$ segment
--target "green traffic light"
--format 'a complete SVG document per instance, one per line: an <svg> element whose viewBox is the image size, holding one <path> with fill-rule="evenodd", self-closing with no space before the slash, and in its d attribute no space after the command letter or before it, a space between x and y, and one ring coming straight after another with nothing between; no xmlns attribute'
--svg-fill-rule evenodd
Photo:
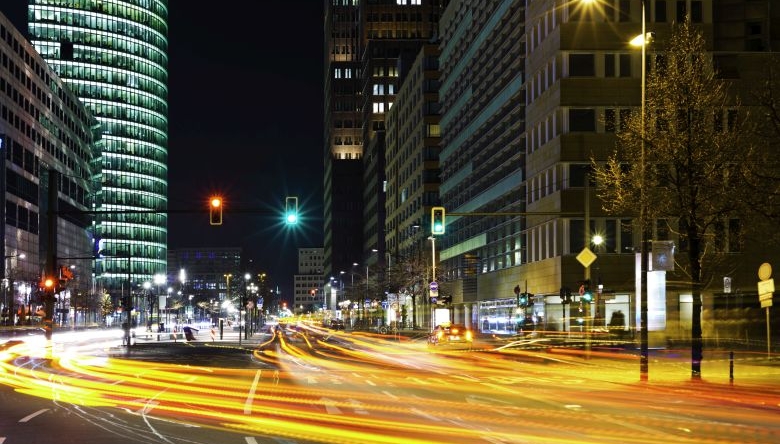
<svg viewBox="0 0 780 444"><path fill-rule="evenodd" d="M298 197L287 197L285 203L285 220L286 224L291 225L297 224L298 220Z"/></svg>

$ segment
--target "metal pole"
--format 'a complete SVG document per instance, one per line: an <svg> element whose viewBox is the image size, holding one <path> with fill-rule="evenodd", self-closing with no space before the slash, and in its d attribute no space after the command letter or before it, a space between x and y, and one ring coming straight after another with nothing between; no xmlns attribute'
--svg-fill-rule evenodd
<svg viewBox="0 0 780 444"><path fill-rule="evenodd" d="M645 196L646 169L645 146L645 134L646 118L645 114L646 98L646 0L642 0L642 16L641 33L643 40L641 50L641 143L640 170L640 227L641 231L640 260L640 375L640 381L648 381L648 296L647 292L648 248L647 210Z"/></svg>
<svg viewBox="0 0 780 444"><path fill-rule="evenodd" d="M771 347L770 326L770 316L769 307L764 308L766 312L767 340L767 358L770 359L771 357Z"/></svg>
<svg viewBox="0 0 780 444"><path fill-rule="evenodd" d="M590 174L586 174L585 181L585 189L584 193L585 207L585 216L584 227L585 233L584 238L585 248L590 248L590 219L589 190ZM589 319L591 311L590 307L591 303L589 302L585 304L584 322L585 324L585 359L590 359L591 343L591 332ZM585 267L584 274L584 284L586 287L586 292L590 291L589 286L590 274L590 267L589 265Z"/></svg>
<svg viewBox="0 0 780 444"><path fill-rule="evenodd" d="M433 235L430 237L432 248L432 277L431 281L436 283L436 267L435 238ZM431 315L430 326L432 330L434 328L435 318L434 313L435 315L435 306L434 306L431 298L428 299L431 303Z"/></svg>

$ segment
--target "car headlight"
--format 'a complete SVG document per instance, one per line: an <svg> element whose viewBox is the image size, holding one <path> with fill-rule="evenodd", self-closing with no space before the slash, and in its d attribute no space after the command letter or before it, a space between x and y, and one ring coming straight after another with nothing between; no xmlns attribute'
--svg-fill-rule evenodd
<svg viewBox="0 0 780 444"><path fill-rule="evenodd" d="M468 341L472 341L472 333L471 331L467 331L465 336Z"/></svg>

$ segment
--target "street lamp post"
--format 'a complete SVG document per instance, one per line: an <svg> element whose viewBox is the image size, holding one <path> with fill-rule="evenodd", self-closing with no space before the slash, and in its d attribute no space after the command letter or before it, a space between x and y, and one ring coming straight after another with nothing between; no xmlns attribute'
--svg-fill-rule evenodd
<svg viewBox="0 0 780 444"><path fill-rule="evenodd" d="M641 96L640 113L641 135L640 176L640 226L641 232L640 255L640 344L640 381L648 381L648 294L647 283L649 239L645 193L646 175L646 155L645 148L646 114L646 49L647 43L646 20L646 0L641 0L642 15L641 20Z"/></svg>
<svg viewBox="0 0 780 444"><path fill-rule="evenodd" d="M243 338L248 340L248 319L249 315L248 311L249 291L249 281L251 277L251 273L245 273L244 277L245 281L245 289L244 300L242 301L241 308L244 312L244 317L240 320L239 325L239 342L240 344L241 328L241 323L244 323L244 332L245 338Z"/></svg>

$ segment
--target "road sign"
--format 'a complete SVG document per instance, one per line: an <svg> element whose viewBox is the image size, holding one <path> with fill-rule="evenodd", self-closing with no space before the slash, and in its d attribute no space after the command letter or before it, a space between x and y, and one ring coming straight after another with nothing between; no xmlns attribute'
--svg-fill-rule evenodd
<svg viewBox="0 0 780 444"><path fill-rule="evenodd" d="M724 293L731 293L732 291L732 278L730 277L724 277L723 280L724 289Z"/></svg>
<svg viewBox="0 0 780 444"><path fill-rule="evenodd" d="M762 263L760 267L759 266L758 276L760 280L768 280L771 276L772 272L772 268L770 264L768 263Z"/></svg>
<svg viewBox="0 0 780 444"><path fill-rule="evenodd" d="M759 301L772 300L773 293L766 293L764 294L760 294L759 297Z"/></svg>
<svg viewBox="0 0 780 444"><path fill-rule="evenodd" d="M772 300L770 299L766 300L762 300L761 303L761 307L763 308L767 308L772 306Z"/></svg>
<svg viewBox="0 0 780 444"><path fill-rule="evenodd" d="M585 247L576 257L576 258L584 267L588 267L595 261L597 257L589 248Z"/></svg>
<svg viewBox="0 0 780 444"><path fill-rule="evenodd" d="M773 293L775 290L774 281L772 278L764 280L758 282L758 294L761 295L768 293Z"/></svg>
<svg viewBox="0 0 780 444"><path fill-rule="evenodd" d="M430 281L429 287L430 291L434 292L438 290L438 284L436 281L432 281L431 283Z"/></svg>

